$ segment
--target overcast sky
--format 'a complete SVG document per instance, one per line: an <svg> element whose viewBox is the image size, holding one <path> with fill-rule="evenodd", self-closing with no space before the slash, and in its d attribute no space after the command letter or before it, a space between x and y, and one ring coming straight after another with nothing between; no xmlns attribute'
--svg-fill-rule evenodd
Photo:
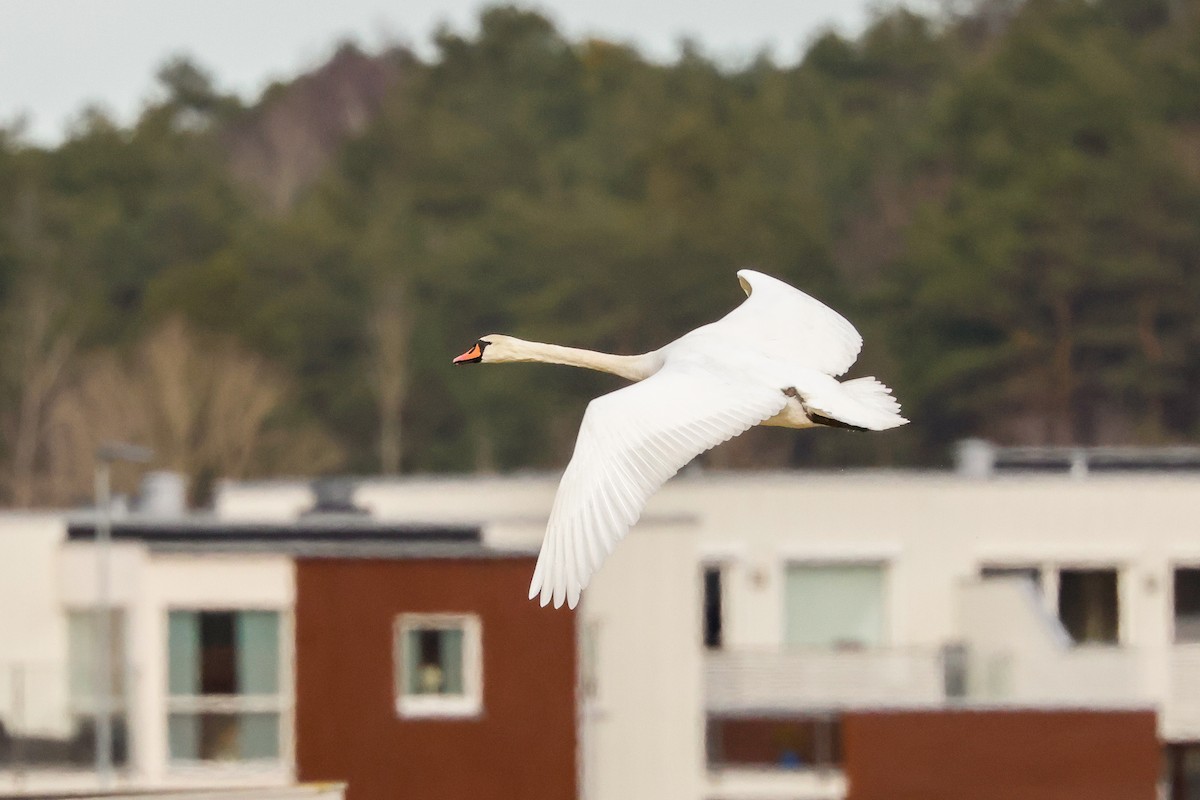
<svg viewBox="0 0 1200 800"><path fill-rule="evenodd" d="M152 94L156 69L172 54L187 54L214 73L219 87L251 99L274 78L287 78L324 60L338 40L353 39L370 50L394 41L409 44L428 56L431 32L442 22L462 32L473 31L481 0L326 0L0 0L0 125L9 125L22 113L28 121L27 138L48 144L60 139L65 125L88 103L100 104L124 122L134 119L144 100ZM673 58L681 37L692 37L712 56L732 60L748 57L766 46L783 62L793 61L813 34L829 26L848 34L858 34L878 0L542 0L521 5L540 9L573 39L592 34L635 44L651 58Z"/></svg>

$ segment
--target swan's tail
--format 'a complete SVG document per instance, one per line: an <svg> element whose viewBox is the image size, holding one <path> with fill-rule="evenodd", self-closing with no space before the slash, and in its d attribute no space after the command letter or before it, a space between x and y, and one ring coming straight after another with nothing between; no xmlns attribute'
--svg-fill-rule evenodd
<svg viewBox="0 0 1200 800"><path fill-rule="evenodd" d="M910 421L900 415L900 405L891 394L892 390L872 377L865 377L838 383L838 390L820 398L820 403L810 403L810 408L827 419L825 421L814 415L814 421L839 427L848 427L869 430L885 430L906 424Z"/></svg>

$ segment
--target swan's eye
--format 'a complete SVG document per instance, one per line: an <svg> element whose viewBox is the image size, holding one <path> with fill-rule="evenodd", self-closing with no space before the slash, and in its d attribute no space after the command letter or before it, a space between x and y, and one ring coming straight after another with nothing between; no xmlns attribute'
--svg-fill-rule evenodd
<svg viewBox="0 0 1200 800"><path fill-rule="evenodd" d="M459 356L453 359L453 364L479 363L482 359L484 348L491 343L480 340L473 345L471 349Z"/></svg>

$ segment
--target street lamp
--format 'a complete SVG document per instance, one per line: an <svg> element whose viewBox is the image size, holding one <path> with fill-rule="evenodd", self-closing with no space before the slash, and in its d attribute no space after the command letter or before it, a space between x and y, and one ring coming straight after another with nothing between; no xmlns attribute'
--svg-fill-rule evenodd
<svg viewBox="0 0 1200 800"><path fill-rule="evenodd" d="M152 451L144 447L120 442L105 442L95 450L95 488L97 512L95 530L95 539L97 547L97 700L97 714L95 728L95 764L100 788L109 788L113 778L112 696L111 629L111 540L112 519L110 479L111 465L116 462L145 463L150 461L153 455Z"/></svg>

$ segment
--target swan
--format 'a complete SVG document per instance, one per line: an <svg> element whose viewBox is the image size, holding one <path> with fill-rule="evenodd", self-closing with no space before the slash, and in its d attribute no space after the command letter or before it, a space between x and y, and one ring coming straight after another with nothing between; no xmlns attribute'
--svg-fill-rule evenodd
<svg viewBox="0 0 1200 800"><path fill-rule="evenodd" d="M721 319L696 329L657 350L639 355L616 355L492 334L479 338L468 351L453 359L453 364L540 362L581 367L615 374L635 383L592 400L585 411L573 454L556 493L529 591L529 598L575 608L592 575L637 520L649 497L694 457L756 425L802 428L830 426L862 430L885 430L907 423L889 389L872 377L836 381L855 362L863 341L851 323L826 305L777 278L745 268L736 273L747 299Z"/></svg>

